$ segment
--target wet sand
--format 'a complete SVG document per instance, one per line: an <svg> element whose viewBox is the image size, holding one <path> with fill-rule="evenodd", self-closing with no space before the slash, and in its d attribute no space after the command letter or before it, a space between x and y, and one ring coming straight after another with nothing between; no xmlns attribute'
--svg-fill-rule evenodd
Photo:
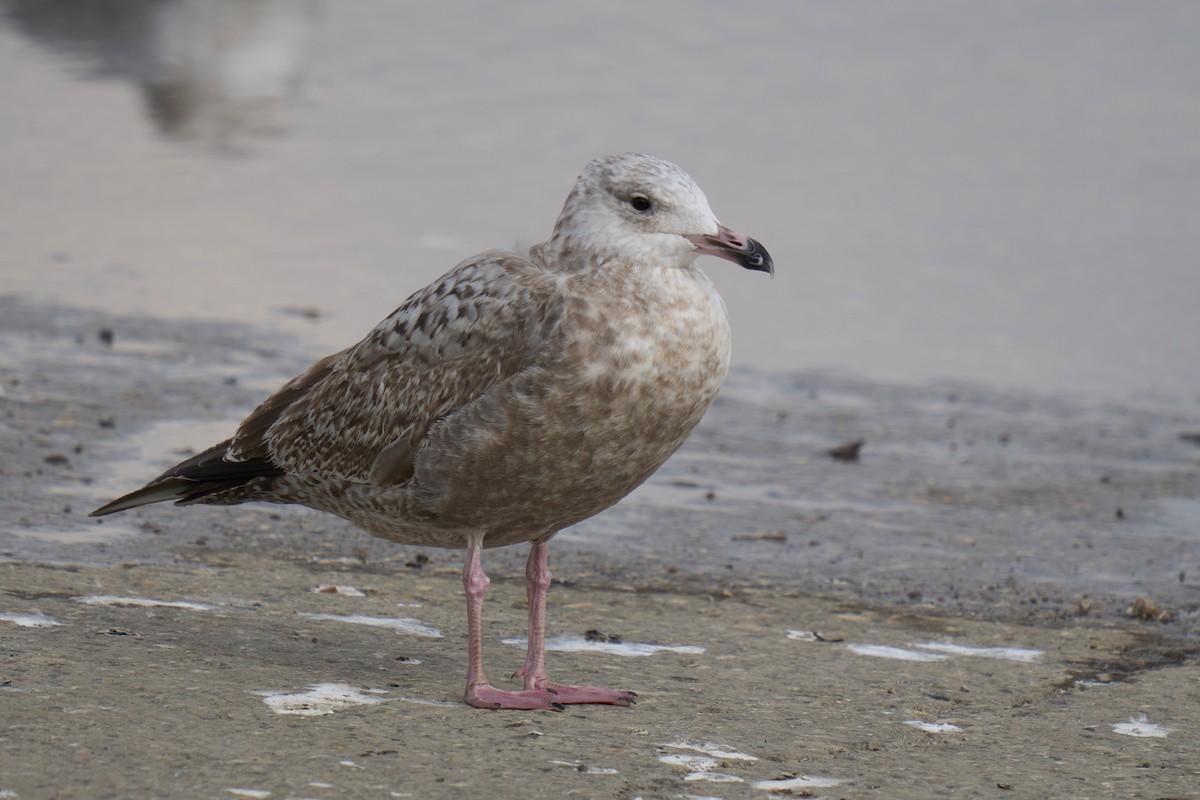
<svg viewBox="0 0 1200 800"><path fill-rule="evenodd" d="M261 329L107 315L0 300L0 439L6 455L0 513L0 702L3 708L0 790L16 797L456 797L468 792L531 797L763 797L780 792L822 797L1189 797L1196 784L1200 484L1193 407L1100 404L959 385L888 385L829 375L739 372L691 441L648 485L613 510L560 535L553 548L549 632L595 649L548 653L552 677L632 689L641 697L634 708L581 707L562 713L478 712L459 703L466 650L458 553L390 545L316 512L273 506L202 509L149 508L97 522L85 512L223 434L269 390L320 354ZM524 617L523 548L488 552L487 661L500 684L520 663ZM611 640L676 647L641 656L624 655ZM865 439L857 462L830 458L826 449ZM363 594L314 592L322 584L352 587Z"/></svg>
<svg viewBox="0 0 1200 800"><path fill-rule="evenodd" d="M552 630L582 635L591 628L630 641L688 645L705 651L641 656L549 652L550 669L557 677L635 689L640 697L635 708L577 707L564 712L480 712L460 704L464 650L460 583L455 569L323 565L270 552L261 555L216 553L168 566L56 567L23 563L3 564L6 607L48 615L62 625L40 628L3 624L4 786L21 798L230 797L240 788L279 797L602 797L767 796L772 787L831 797L1190 797L1195 785L1197 663L1149 629L980 622L759 590L699 593L581 585L556 586L551 597ZM519 666L523 651L497 641L521 630L523 589L514 575L496 582L487 613L491 672L498 678ZM414 617L443 631L440 640L314 616ZM204 608L134 607L80 603L99 594L204 604ZM945 644L1018 650L1017 655L952 655L918 645ZM319 697L267 698L311 692L316 687L346 695L346 706L325 713ZM365 598L311 593L321 583L351 585ZM913 661L854 652L861 645L890 646ZM1140 714L1146 719L1139 737L1113 731Z"/></svg>

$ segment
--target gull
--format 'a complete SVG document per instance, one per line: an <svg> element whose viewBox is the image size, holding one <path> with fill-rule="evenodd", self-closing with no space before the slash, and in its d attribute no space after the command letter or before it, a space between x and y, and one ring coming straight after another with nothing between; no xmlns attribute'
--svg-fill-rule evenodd
<svg viewBox="0 0 1200 800"><path fill-rule="evenodd" d="M374 535L406 544L466 550L463 581L467 601L468 659L465 702L481 709L563 709L567 703L634 704L635 692L550 682L544 663L545 598L549 586L548 543L557 532L615 504L654 473L683 442L713 402L730 366L730 328L726 307L709 278L694 264L700 255L716 256L773 275L772 258L758 242L719 224L699 186L677 166L652 156L629 153L592 160L579 176L548 240L520 252L494 249L469 259L410 297L357 344L318 361L263 402L228 439L173 467L143 487L92 512L95 517L157 502L227 505L255 501L304 505L343 517ZM484 675L482 609L489 582L480 562L482 549L531 542L527 563L528 645L520 691L495 688Z"/></svg>

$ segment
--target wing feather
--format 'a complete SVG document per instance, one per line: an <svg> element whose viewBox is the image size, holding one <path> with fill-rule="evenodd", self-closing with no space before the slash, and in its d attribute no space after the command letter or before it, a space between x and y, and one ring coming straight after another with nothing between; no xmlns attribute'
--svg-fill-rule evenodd
<svg viewBox="0 0 1200 800"><path fill-rule="evenodd" d="M381 484L401 483L411 476L414 455L420 448L431 425L477 399L533 363L552 338L563 312L555 278L516 253L490 252L469 260L410 298L357 345L322 360L273 395L245 420L232 441L227 460L267 460L289 474L307 474Z"/></svg>

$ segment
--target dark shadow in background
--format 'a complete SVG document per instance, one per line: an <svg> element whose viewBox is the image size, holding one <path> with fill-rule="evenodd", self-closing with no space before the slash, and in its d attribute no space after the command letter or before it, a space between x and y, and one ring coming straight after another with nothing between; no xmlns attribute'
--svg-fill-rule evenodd
<svg viewBox="0 0 1200 800"><path fill-rule="evenodd" d="M0 18L47 50L69 59L86 78L126 80L140 87L149 116L165 136L235 153L286 133L286 107L296 92L320 14L319 0L0 0Z"/></svg>

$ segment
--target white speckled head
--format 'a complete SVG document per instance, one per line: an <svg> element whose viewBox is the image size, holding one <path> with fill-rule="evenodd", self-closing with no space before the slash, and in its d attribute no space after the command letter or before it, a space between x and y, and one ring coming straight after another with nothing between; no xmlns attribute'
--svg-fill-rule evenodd
<svg viewBox="0 0 1200 800"><path fill-rule="evenodd" d="M594 160L584 168L559 217L552 239L560 252L568 251L603 260L668 267L687 267L702 253L721 256L753 269L769 269L769 258L757 243L720 225L709 205L706 196L693 179L674 164L646 154L628 153ZM752 252L756 263L746 261Z"/></svg>

